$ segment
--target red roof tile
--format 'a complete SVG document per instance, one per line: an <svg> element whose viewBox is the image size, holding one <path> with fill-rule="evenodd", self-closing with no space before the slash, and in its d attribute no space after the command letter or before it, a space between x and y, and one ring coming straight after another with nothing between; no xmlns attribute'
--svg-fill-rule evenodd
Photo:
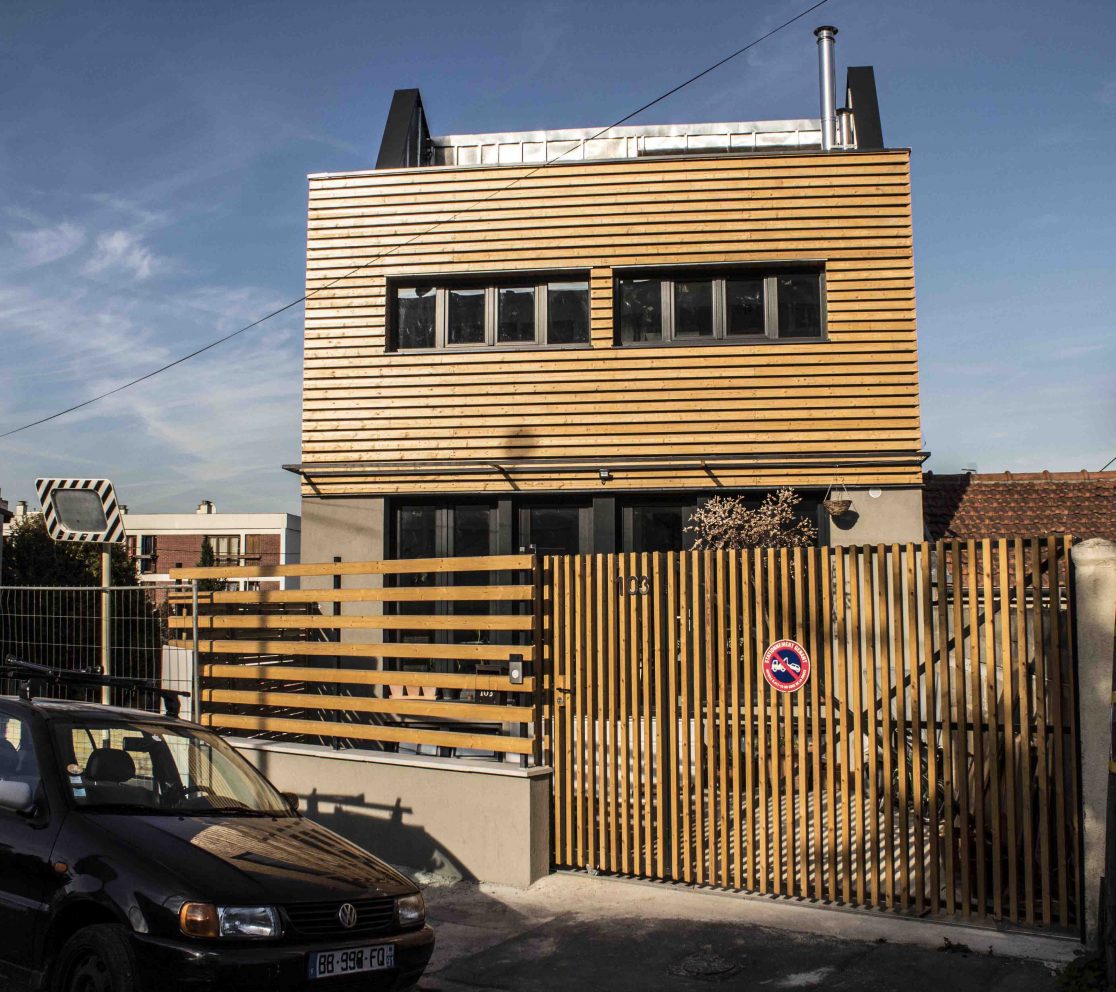
<svg viewBox="0 0 1116 992"><path fill-rule="evenodd" d="M1070 534L1077 538L1103 537L1116 541L1116 471L1107 472L966 474L946 475L924 474L923 504L926 529L930 539L1035 536L1054 534Z"/></svg>

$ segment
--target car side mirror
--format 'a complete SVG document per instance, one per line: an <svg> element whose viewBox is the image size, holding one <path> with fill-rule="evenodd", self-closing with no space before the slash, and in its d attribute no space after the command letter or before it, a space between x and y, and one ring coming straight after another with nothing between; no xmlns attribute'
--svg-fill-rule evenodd
<svg viewBox="0 0 1116 992"><path fill-rule="evenodd" d="M34 794L31 785L25 782L17 781L0 781L0 809L25 814L32 812L34 805Z"/></svg>
<svg viewBox="0 0 1116 992"><path fill-rule="evenodd" d="M281 795L293 813L294 812L298 812L300 805L300 798L296 793L290 792L282 792Z"/></svg>

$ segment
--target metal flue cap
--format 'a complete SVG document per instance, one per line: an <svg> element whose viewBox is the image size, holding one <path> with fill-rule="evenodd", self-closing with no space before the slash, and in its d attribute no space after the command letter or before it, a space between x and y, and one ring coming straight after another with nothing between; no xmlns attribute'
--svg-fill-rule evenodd
<svg viewBox="0 0 1116 992"><path fill-rule="evenodd" d="M830 25L823 25L818 27L814 31L814 35L820 39L826 37L835 37L838 32L837 27Z"/></svg>

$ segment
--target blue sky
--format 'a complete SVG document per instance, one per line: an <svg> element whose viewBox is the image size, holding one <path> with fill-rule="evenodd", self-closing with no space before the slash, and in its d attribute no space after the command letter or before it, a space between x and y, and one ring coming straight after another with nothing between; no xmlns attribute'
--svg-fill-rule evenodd
<svg viewBox="0 0 1116 992"><path fill-rule="evenodd" d="M300 296L303 283L306 173L372 167L393 88L419 85L435 133L604 125L808 6L808 2L484 2L275 2L5 0L0 19L0 432L112 387ZM838 65L875 65L887 143L912 148L924 441L934 470L1097 470L1116 453L1116 68L1110 56L1116 8L1111 2L1020 3L895 0L831 0L821 11L643 115L645 122L758 119L817 115L814 24L838 24ZM0 486L6 498L30 498L35 475L109 474L133 510L185 510L205 496L229 510L297 508L297 481L278 466L298 460L301 312L297 309L217 350L68 418L0 441Z"/></svg>

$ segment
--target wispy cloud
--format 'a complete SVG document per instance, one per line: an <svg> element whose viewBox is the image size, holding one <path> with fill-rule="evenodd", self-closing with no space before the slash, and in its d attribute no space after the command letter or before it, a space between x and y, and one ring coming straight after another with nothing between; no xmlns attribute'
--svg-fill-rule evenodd
<svg viewBox="0 0 1116 992"><path fill-rule="evenodd" d="M82 228L67 221L63 221L55 224L23 230L11 231L9 235L17 253L16 263L31 267L49 264L63 259L77 251L85 242L85 233Z"/></svg>
<svg viewBox="0 0 1116 992"><path fill-rule="evenodd" d="M81 270L87 275L118 274L129 275L136 279L145 280L164 267L166 263L144 244L141 236L129 231L121 229L97 235L93 253Z"/></svg>

